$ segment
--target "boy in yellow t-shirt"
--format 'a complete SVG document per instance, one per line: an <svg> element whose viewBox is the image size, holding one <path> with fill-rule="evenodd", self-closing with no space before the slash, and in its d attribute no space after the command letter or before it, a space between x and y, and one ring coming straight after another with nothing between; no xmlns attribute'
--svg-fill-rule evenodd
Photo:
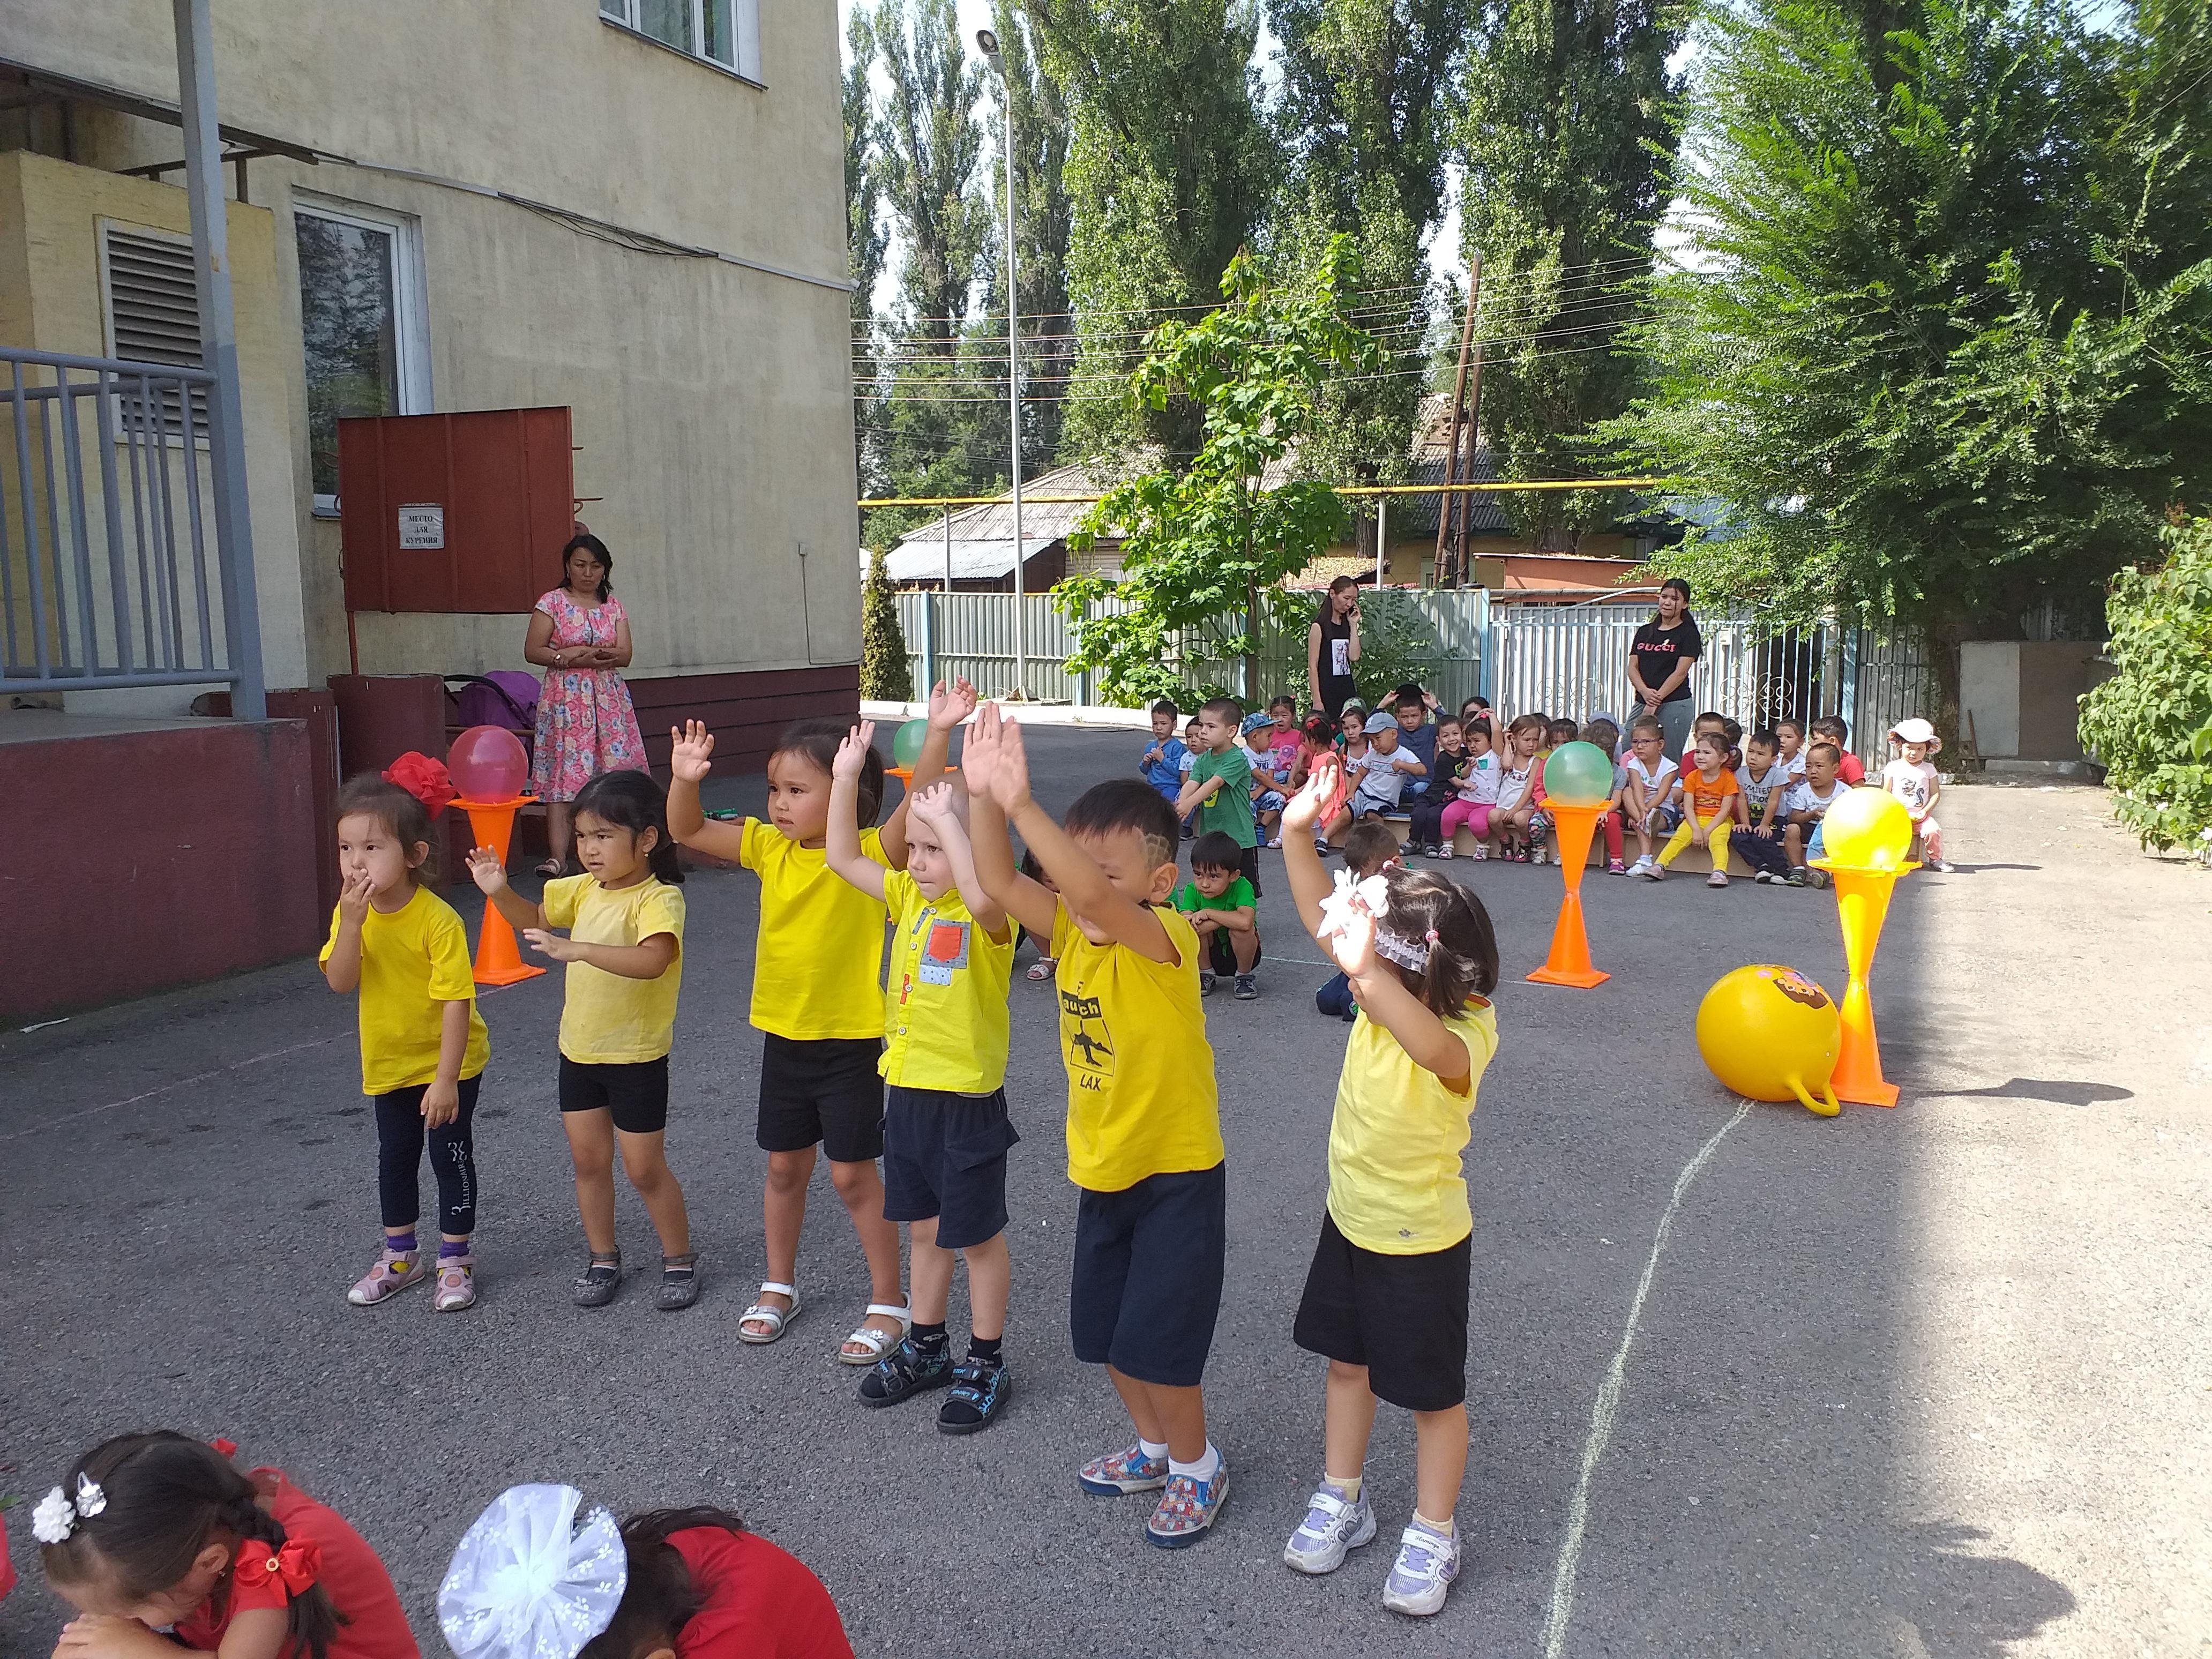
<svg viewBox="0 0 2212 1659"><path fill-rule="evenodd" d="M956 785L940 781L911 797L905 871L889 871L864 853L852 807L872 749L874 725L866 721L851 730L835 757L825 852L829 866L841 879L885 904L891 922L890 966L882 998L885 1044L878 1067L889 1088L883 1124L885 1220L908 1224L913 1322L903 1340L870 1370L858 1389L864 1406L889 1407L926 1389L951 1385L937 1425L946 1434L975 1433L995 1419L1011 1390L1001 1349L1010 1283L1006 1192L1006 1152L1016 1141L1003 1089L1009 1042L1008 995L1013 951L1012 926L1003 908L981 889L956 805ZM967 1261L972 1326L967 1359L952 1364L945 1322L956 1250Z"/></svg>
<svg viewBox="0 0 2212 1659"><path fill-rule="evenodd" d="M1138 1431L1137 1443L1091 1461L1078 1474L1084 1489L1104 1495L1161 1490L1146 1534L1164 1548L1193 1545L1210 1528L1228 1492L1226 1463L1208 1437L1200 1382L1220 1304L1225 1243L1225 1176L1213 1063L1200 1001L1200 945L1189 922L1166 904L1178 876L1176 809L1140 779L1112 779L1084 793L1059 826L1033 801L1019 730L988 703L979 711L961 759L975 817L975 860L983 889L1027 929L1052 941L1068 1090L1069 1176L1080 1189L1070 1316L1077 1358L1104 1364ZM1018 874L1006 831L1010 819L1059 891Z"/></svg>

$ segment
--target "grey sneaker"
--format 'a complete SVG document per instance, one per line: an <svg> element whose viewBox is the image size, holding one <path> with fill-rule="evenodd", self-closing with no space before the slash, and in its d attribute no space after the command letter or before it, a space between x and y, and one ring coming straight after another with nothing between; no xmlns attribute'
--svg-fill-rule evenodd
<svg viewBox="0 0 2212 1659"><path fill-rule="evenodd" d="M1212 970L1201 970L1200 977L1200 987L1201 996L1212 994L1216 988L1218 975Z"/></svg>
<svg viewBox="0 0 2212 1659"><path fill-rule="evenodd" d="M1259 995L1255 974L1248 972L1237 974L1235 977L1234 994L1236 1000L1255 1000Z"/></svg>
<svg viewBox="0 0 2212 1659"><path fill-rule="evenodd" d="M1285 1565L1296 1571L1316 1575L1328 1573L1341 1565L1349 1551L1370 1542L1376 1535L1376 1521L1364 1492L1358 1499L1346 1500L1339 1486L1324 1480L1310 1498L1307 1514L1285 1546L1283 1559Z"/></svg>
<svg viewBox="0 0 2212 1659"><path fill-rule="evenodd" d="M572 1283L572 1297L574 1305L584 1308L596 1308L606 1305L613 1300L619 1288L621 1277L621 1261L619 1251L609 1255L592 1255L585 1271Z"/></svg>
<svg viewBox="0 0 2212 1659"><path fill-rule="evenodd" d="M1386 1581L1382 1599L1386 1608L1413 1616L1431 1616L1440 1611L1460 1567L1459 1541L1455 1521L1449 1535L1438 1534L1417 1519L1403 1533L1401 1549Z"/></svg>

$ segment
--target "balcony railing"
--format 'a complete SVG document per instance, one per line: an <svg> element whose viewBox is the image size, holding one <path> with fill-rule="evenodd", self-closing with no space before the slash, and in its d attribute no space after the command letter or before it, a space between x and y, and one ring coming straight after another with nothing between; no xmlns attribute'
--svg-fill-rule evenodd
<svg viewBox="0 0 2212 1659"><path fill-rule="evenodd" d="M216 532L212 469L207 437L213 373L199 368L0 348L0 692L238 683L242 674L226 629L222 547Z"/></svg>

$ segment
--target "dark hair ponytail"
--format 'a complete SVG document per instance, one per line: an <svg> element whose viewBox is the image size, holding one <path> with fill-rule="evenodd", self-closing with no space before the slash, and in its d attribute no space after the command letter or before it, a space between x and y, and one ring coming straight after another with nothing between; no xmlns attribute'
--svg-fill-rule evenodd
<svg viewBox="0 0 2212 1659"><path fill-rule="evenodd" d="M41 1563L50 1580L64 1584L83 1583L102 1576L128 1601L143 1601L170 1589L188 1576L200 1552L222 1532L277 1550L288 1541L285 1527L258 1504L258 1489L215 1447L171 1431L157 1431L116 1437L82 1455L71 1468L62 1489L73 1495L82 1478L100 1486L106 1500L99 1515L79 1518L65 1542L41 1547ZM347 1623L319 1583L292 1595L289 1607L289 1650L313 1659L324 1659L339 1629Z"/></svg>
<svg viewBox="0 0 2212 1659"><path fill-rule="evenodd" d="M586 532L574 535L562 549L563 587L568 586L568 563L574 552L580 549L588 551L602 567L602 575L597 589L597 598L604 604L611 593L611 579L613 562L611 555L602 540L594 535Z"/></svg>
<svg viewBox="0 0 2212 1659"><path fill-rule="evenodd" d="M1492 921L1479 897L1443 873L1430 870L1411 871L1393 867L1387 872L1388 897L1385 913L1376 924L1408 940L1426 944L1429 954L1425 969L1416 972L1394 963L1402 981L1433 1012L1444 1018L1459 1013L1471 998L1488 996L1498 982L1498 957Z"/></svg>
<svg viewBox="0 0 2212 1659"><path fill-rule="evenodd" d="M638 836L653 830L658 838L647 857L649 873L665 884L679 884L684 879L678 849L665 821L665 791L647 771L629 769L597 774L586 782L572 804L572 813L579 817L586 812Z"/></svg>
<svg viewBox="0 0 2212 1659"><path fill-rule="evenodd" d="M698 1613L707 1596L694 1583L683 1556L667 1540L672 1533L714 1527L736 1534L747 1529L735 1515L710 1506L650 1511L629 1517L620 1528L626 1546L628 1577L622 1600L609 1626L580 1650L577 1659L639 1659L659 1648L672 1647L684 1627Z"/></svg>

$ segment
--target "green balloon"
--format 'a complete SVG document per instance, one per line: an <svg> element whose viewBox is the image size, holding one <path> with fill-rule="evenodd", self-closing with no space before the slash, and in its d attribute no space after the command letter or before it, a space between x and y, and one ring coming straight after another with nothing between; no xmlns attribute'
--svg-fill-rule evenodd
<svg viewBox="0 0 2212 1659"><path fill-rule="evenodd" d="M1543 784L1547 795L1567 805L1596 805L1609 799L1613 785L1613 763L1597 745L1578 741L1559 745L1544 763Z"/></svg>
<svg viewBox="0 0 2212 1659"><path fill-rule="evenodd" d="M926 719L914 719L902 725L894 737L892 745L893 759L897 765L911 768L918 758L927 736L927 722Z"/></svg>

